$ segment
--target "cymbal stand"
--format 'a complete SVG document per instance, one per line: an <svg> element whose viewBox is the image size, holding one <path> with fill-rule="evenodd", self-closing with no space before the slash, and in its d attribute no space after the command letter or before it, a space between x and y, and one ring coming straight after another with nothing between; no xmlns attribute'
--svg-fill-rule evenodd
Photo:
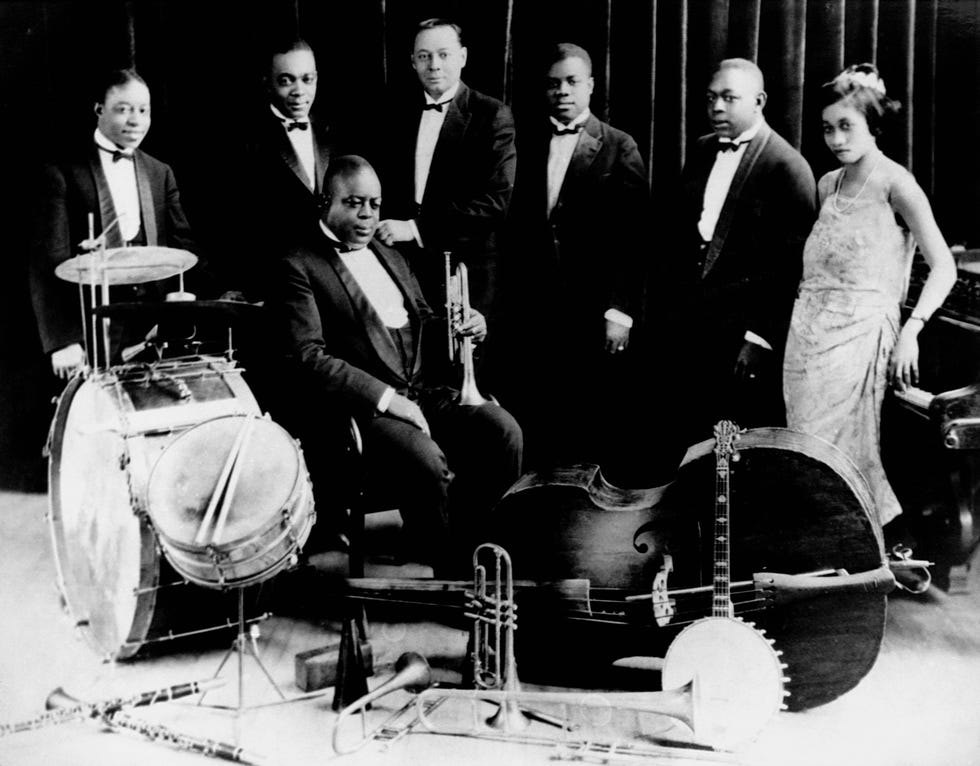
<svg viewBox="0 0 980 766"><path fill-rule="evenodd" d="M83 338L94 372L99 369L97 344L99 321L94 310L97 306L109 304L109 288L106 264L106 236L110 230L120 224L122 216L117 216L102 232L96 239L94 235L94 214L90 212L88 216L89 238L81 243L81 248L89 251L96 250L98 254L97 261L101 277L99 288L99 300L96 293L95 269L89 269L89 280L90 302L92 308L91 331L86 338L86 323L84 319L84 302L82 293L81 282L79 283L80 299L83 315ZM110 319L106 316L101 318L103 353L106 370L110 367L109 325Z"/></svg>
<svg viewBox="0 0 980 766"><path fill-rule="evenodd" d="M101 275L100 305L109 305L109 287L106 266L107 256L106 258L105 237L100 237L100 241L98 251L99 255L98 259ZM108 316L101 317L101 323L103 350L105 369L108 370L111 364L110 345L110 320Z"/></svg>

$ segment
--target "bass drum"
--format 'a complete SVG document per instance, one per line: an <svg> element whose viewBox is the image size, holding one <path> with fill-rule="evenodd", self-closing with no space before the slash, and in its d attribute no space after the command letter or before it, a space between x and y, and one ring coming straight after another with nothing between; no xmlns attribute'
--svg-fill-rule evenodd
<svg viewBox="0 0 980 766"><path fill-rule="evenodd" d="M196 588L185 583L160 556L158 542L145 509L148 475L161 454L181 433L204 420L229 414L260 414L259 406L237 368L223 358L199 357L144 366L124 366L88 377L73 377L59 399L49 435L49 525L60 591L74 623L94 650L109 660L132 658L145 646L184 635L237 625L237 601L233 596ZM250 595L249 611L255 611Z"/></svg>

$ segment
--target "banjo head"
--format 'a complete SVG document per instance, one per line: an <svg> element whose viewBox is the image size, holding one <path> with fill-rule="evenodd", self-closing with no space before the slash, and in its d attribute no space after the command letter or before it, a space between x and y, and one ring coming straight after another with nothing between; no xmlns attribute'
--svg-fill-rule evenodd
<svg viewBox="0 0 980 766"><path fill-rule="evenodd" d="M696 621L680 632L671 644L666 654L662 674L663 689L674 689L694 680L694 735L699 742L726 749L730 749L754 739L782 707L784 695L783 665L770 641L750 624L736 618L712 617Z"/></svg>

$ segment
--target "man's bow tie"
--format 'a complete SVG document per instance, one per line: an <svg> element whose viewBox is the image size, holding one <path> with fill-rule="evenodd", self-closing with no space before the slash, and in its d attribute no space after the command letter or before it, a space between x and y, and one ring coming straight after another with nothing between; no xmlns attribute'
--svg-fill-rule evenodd
<svg viewBox="0 0 980 766"><path fill-rule="evenodd" d="M719 141L718 146L718 151L722 152L729 151L734 151L738 150L741 146L748 142L742 141L743 142L725 141Z"/></svg>
<svg viewBox="0 0 980 766"><path fill-rule="evenodd" d="M437 103L428 103L423 106L423 111L430 110L434 110L442 113L444 105L448 105L451 101L451 100L441 102Z"/></svg>
<svg viewBox="0 0 980 766"><path fill-rule="evenodd" d="M552 124L552 130L553 134L558 136L567 135L574 135L580 133L583 126L581 123L572 127L562 127Z"/></svg>
<svg viewBox="0 0 980 766"><path fill-rule="evenodd" d="M117 149L110 149L98 144L97 145L98 149L111 155L113 162L117 162L121 159L125 159L133 161L134 157L132 153L128 153Z"/></svg>
<svg viewBox="0 0 980 766"><path fill-rule="evenodd" d="M293 121L282 121L285 126L288 133L289 132L295 129L304 130L304 131L309 129L309 121L304 121L295 120Z"/></svg>

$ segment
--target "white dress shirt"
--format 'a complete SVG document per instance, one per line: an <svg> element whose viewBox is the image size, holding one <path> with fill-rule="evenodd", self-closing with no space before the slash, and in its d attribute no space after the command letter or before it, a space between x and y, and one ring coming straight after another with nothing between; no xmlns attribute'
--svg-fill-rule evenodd
<svg viewBox="0 0 980 766"><path fill-rule="evenodd" d="M348 269L372 306L379 315L386 327L394 329L404 327L409 320L402 293L373 251L366 246L346 252L338 252L340 259ZM395 392L394 387L388 387L382 394L376 406L378 412L385 412ZM340 247L339 240L324 223L320 221L320 227L327 237Z"/></svg>
<svg viewBox="0 0 980 766"><path fill-rule="evenodd" d="M552 136L550 142L547 169L547 210L549 217L556 204L570 163L582 132L581 128L578 132ZM590 109L586 107L581 114L567 124L562 123L552 117L548 117L554 127L562 129L573 129L584 124L591 115ZM604 313L604 318L631 329L633 321L630 316L615 308L610 308Z"/></svg>
<svg viewBox="0 0 980 766"><path fill-rule="evenodd" d="M746 151L746 146L761 128L764 121L760 121L731 141L738 146L733 150L718 151L705 187L702 214L698 224L698 229L703 241L708 242L712 240L716 226L738 167ZM771 350L771 345L762 337L751 331L746 331L744 339ZM724 144L727 139L719 139Z"/></svg>
<svg viewBox="0 0 980 766"><path fill-rule="evenodd" d="M549 217L557 202L561 188L574 151L578 143L581 133L581 129L577 133L560 135L553 135L550 141L547 170L547 210ZM549 118L555 127L565 129L573 129L584 124L591 114L587 107L583 112L566 125L561 123L553 117Z"/></svg>
<svg viewBox="0 0 980 766"><path fill-rule="evenodd" d="M386 327L398 329L408 324L408 316L402 293L390 275L370 248L366 246L337 254L348 269L372 306L381 318ZM321 228L328 238L340 246L339 240L324 223L320 222Z"/></svg>
<svg viewBox="0 0 980 766"><path fill-rule="evenodd" d="M274 105L270 104L270 108L273 113L282 123L283 128L291 144L308 179L308 187L313 192L316 182L316 174L315 155L312 129L309 118L294 120L283 115ZM300 129L288 130L286 125L293 122L307 123L308 128L304 130Z"/></svg>
<svg viewBox="0 0 980 766"><path fill-rule="evenodd" d="M438 100L434 99L425 91L424 95L426 104L443 104L443 109L423 109L420 118L415 151L415 202L420 204L424 196L428 177L435 149L448 109L449 104L455 96L459 87L459 83L445 92Z"/></svg>
<svg viewBox="0 0 980 766"><path fill-rule="evenodd" d="M704 242L712 241L719 216L728 194L732 181L746 150L747 143L756 135L763 124L761 120L732 141L738 147L734 150L718 151L711 171L707 180L704 194L702 215L698 223L698 229Z"/></svg>
<svg viewBox="0 0 980 766"><path fill-rule="evenodd" d="M140 205L134 160L122 160L114 161L112 152L121 151L127 155L132 156L134 150L123 149L110 140L97 128L94 135L95 143L108 151L98 151L102 168L106 178L115 211L117 215L120 235L124 242L130 242L138 236L141 225ZM112 221L104 221L103 230L108 228Z"/></svg>

